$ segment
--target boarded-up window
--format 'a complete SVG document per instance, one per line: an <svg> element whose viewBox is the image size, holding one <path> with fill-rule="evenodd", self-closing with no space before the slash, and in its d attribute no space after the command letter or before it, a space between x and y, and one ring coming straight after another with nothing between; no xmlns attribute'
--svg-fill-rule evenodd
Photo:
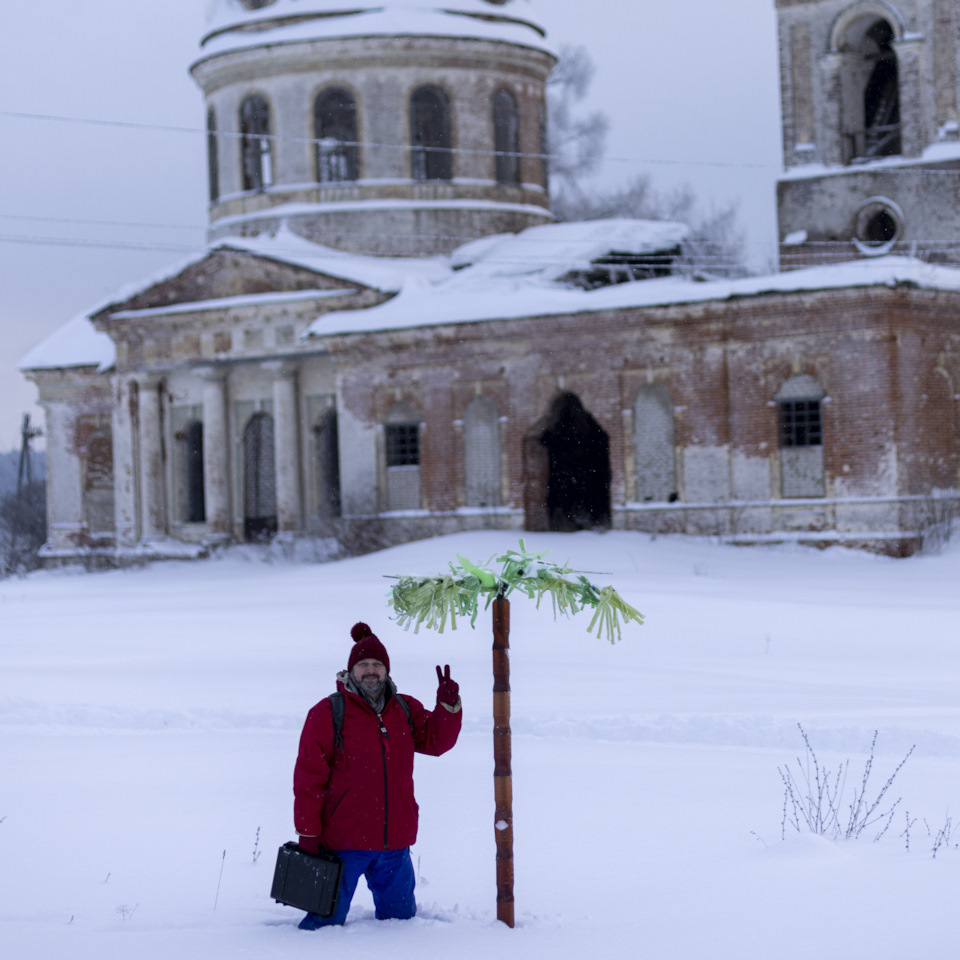
<svg viewBox="0 0 960 960"><path fill-rule="evenodd" d="M654 384L642 388L636 398L634 406L634 441L636 476L636 500L643 502L670 502L677 499L675 456L674 406L668 391L661 385Z"/></svg>
<svg viewBox="0 0 960 960"><path fill-rule="evenodd" d="M775 398L777 404L782 496L786 498L821 497L825 495L825 482L822 407L825 391L815 379L808 375L796 375L785 381Z"/></svg>
<svg viewBox="0 0 960 960"><path fill-rule="evenodd" d="M398 403L393 406L389 412L384 425L385 463L386 469L386 510L391 511L420 509L421 503L420 433L420 416L410 404Z"/></svg>
<svg viewBox="0 0 960 960"><path fill-rule="evenodd" d="M480 396L474 399L464 413L465 501L468 507L491 507L500 505L500 457L499 418L496 406L489 398Z"/></svg>
<svg viewBox="0 0 960 960"><path fill-rule="evenodd" d="M809 23L793 24L790 31L790 51L792 66L791 76L792 88L794 138L796 145L806 146L812 144L814 139L812 51Z"/></svg>
<svg viewBox="0 0 960 960"><path fill-rule="evenodd" d="M955 389L945 370L938 368L931 371L921 382L921 393L916 425L915 441L919 455L917 460L919 492L960 488L960 433Z"/></svg>
<svg viewBox="0 0 960 960"><path fill-rule="evenodd" d="M82 451L83 477L83 514L89 533L95 535L113 532L115 528L113 455L111 430L102 426L93 430L86 436Z"/></svg>

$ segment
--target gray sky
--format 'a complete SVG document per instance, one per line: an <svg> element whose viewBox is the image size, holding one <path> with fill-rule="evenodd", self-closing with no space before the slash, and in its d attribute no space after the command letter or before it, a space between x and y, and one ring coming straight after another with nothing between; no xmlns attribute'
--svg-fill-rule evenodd
<svg viewBox="0 0 960 960"><path fill-rule="evenodd" d="M42 421L34 389L15 369L20 356L57 327L122 286L150 274L203 244L206 213L205 140L201 133L136 127L201 129L205 121L201 95L187 73L204 25L206 0L34 0L30 3L6 3L0 41L0 117L4 132L0 164L0 451L17 447L22 413ZM660 188L690 182L705 210L738 200L752 264L770 264L775 252L774 189L780 164L777 46L773 0L673 0L669 4L630 0L537 0L538 15L555 43L586 45L597 67L587 107L604 109L612 124L600 180L611 186L647 172ZM108 121L103 124L72 122L69 118ZM66 118L36 120L11 114Z"/></svg>

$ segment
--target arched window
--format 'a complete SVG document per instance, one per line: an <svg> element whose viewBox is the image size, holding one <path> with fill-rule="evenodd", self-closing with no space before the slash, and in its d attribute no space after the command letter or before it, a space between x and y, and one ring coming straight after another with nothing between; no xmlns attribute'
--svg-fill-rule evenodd
<svg viewBox="0 0 960 960"><path fill-rule="evenodd" d="M212 204L219 198L219 169L217 124L215 111L211 108L207 115L207 134L208 168L209 199Z"/></svg>
<svg viewBox="0 0 960 960"><path fill-rule="evenodd" d="M493 111L495 166L496 181L500 184L517 185L521 182L520 134L518 106L514 96L508 89L499 89L493 97Z"/></svg>
<svg viewBox="0 0 960 960"><path fill-rule="evenodd" d="M879 19L867 32L864 44L864 57L873 64L863 95L865 139L864 157L898 155L901 151L899 82L897 58L892 46L893 32L888 22Z"/></svg>
<svg viewBox="0 0 960 960"><path fill-rule="evenodd" d="M499 418L496 405L488 397L478 396L470 403L464 414L464 438L465 504L469 507L494 507L500 505L501 498Z"/></svg>
<svg viewBox="0 0 960 960"><path fill-rule="evenodd" d="M317 178L322 184L358 180L359 172L359 155L357 139L357 121L355 100L349 92L340 88L333 88L319 94L314 103L314 133L317 143Z"/></svg>
<svg viewBox="0 0 960 960"><path fill-rule="evenodd" d="M251 95L242 102L240 109L241 152L242 170L242 186L245 191L257 191L273 185L273 161L269 105L261 95Z"/></svg>
<svg viewBox="0 0 960 960"><path fill-rule="evenodd" d="M847 140L846 161L901 154L902 150L899 71L895 43L896 35L892 24L871 11L840 22L832 40L842 61L841 76L841 92L843 132Z"/></svg>
<svg viewBox="0 0 960 960"><path fill-rule="evenodd" d="M636 500L643 502L671 502L677 500L677 489L675 459L674 407L669 393L662 385L652 384L640 389L634 404L634 440L636 479Z"/></svg>
<svg viewBox="0 0 960 960"><path fill-rule="evenodd" d="M419 509L421 505L420 454L420 427L421 419L418 413L410 404L401 402L393 405L387 415L384 425L384 445L386 476L386 509L390 511Z"/></svg>
<svg viewBox="0 0 960 960"><path fill-rule="evenodd" d="M777 404L782 496L786 498L821 497L825 495L824 440L822 413L822 401L827 394L813 376L798 374L787 379L774 398Z"/></svg>
<svg viewBox="0 0 960 960"><path fill-rule="evenodd" d="M245 539L249 541L260 541L270 539L277 531L277 507L274 432L274 420L268 413L257 413L248 421L243 434L244 482L244 527Z"/></svg>
<svg viewBox="0 0 960 960"><path fill-rule="evenodd" d="M432 86L423 86L414 91L410 101L410 129L412 178L417 181L452 180L452 160L449 105L445 94L439 88Z"/></svg>

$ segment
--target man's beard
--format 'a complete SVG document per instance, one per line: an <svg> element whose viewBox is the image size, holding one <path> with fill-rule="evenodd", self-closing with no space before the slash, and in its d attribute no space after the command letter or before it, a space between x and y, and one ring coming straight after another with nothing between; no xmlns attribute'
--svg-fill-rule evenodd
<svg viewBox="0 0 960 960"><path fill-rule="evenodd" d="M379 701L385 687L385 679L381 680L377 675L369 675L360 678L359 687L366 698L372 701Z"/></svg>

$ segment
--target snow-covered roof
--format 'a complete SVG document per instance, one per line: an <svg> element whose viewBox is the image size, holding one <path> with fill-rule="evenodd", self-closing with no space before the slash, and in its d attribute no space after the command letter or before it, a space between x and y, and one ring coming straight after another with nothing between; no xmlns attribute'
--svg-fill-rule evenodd
<svg viewBox="0 0 960 960"><path fill-rule="evenodd" d="M439 283L409 281L397 296L380 305L363 310L330 312L317 318L307 331L310 337L401 329L447 324L554 315L569 315L612 310L679 305L762 295L854 287L911 285L924 288L960 292L960 269L933 265L909 258L883 257L743 279L700 282L680 277L670 277L617 284L587 291L552 282L546 277L555 270L524 274L496 274L484 269L483 261L454 273Z"/></svg>
<svg viewBox="0 0 960 960"><path fill-rule="evenodd" d="M589 270L593 261L613 252L641 255L665 251L677 247L689 232L687 225L678 223L629 219L607 219L593 221L547 224L529 228L517 234L506 234L481 238L461 246L450 257L455 270L470 266L472 277L512 277L537 275L544 280L555 280L573 271Z"/></svg>
<svg viewBox="0 0 960 960"><path fill-rule="evenodd" d="M363 36L436 36L488 40L518 44L554 52L545 41L543 30L538 26L532 0L507 0L503 3L492 3L487 0L451 0L439 5L426 0L279 0L251 11L238 0L213 0L206 32L201 44L201 59L223 52L274 43Z"/></svg>
<svg viewBox="0 0 960 960"><path fill-rule="evenodd" d="M444 261L421 258L395 258L364 256L345 252L311 242L282 226L275 235L263 234L252 237L226 237L211 245L210 250L223 249L236 249L295 265L329 276L353 282L383 292L390 293L399 291L410 276L437 282L448 274L448 268Z"/></svg>
<svg viewBox="0 0 960 960"><path fill-rule="evenodd" d="M30 350L19 362L18 369L24 371L94 366L101 372L110 369L115 361L115 350L113 341L107 335L96 330L89 318L91 314L83 313L74 317Z"/></svg>
<svg viewBox="0 0 960 960"><path fill-rule="evenodd" d="M898 257L866 259L758 277L704 282L675 277L642 280L586 290L558 281L570 273L589 269L591 262L611 252L641 255L670 249L682 240L686 229L682 224L621 220L536 226L517 234L480 238L459 248L449 257L407 259L360 256L317 245L283 228L275 235L222 239L196 255L121 291L68 322L20 360L20 370L90 366L106 371L115 361L111 338L95 330L89 318L110 305L117 304L178 273L217 250L236 250L270 258L397 296L377 306L322 314L309 327L307 336L323 336L492 320L698 303L759 295L855 287L908 285L960 293L960 269ZM275 303L304 292L278 292L167 306L156 312L194 311L208 307ZM338 295L343 291L310 291L309 296Z"/></svg>
<svg viewBox="0 0 960 960"><path fill-rule="evenodd" d="M283 227L276 234L245 238L224 238L133 283L125 285L87 311L73 318L29 351L18 364L20 370L52 369L95 365L100 370L108 370L115 362L114 344L109 336L96 330L90 318L113 304L119 304L156 285L169 280L219 250L236 250L305 268L314 272L355 283L386 293L398 292L409 278L439 280L450 272L446 263L438 260L377 258L352 255L307 241ZM249 301L249 297L167 306L160 313L240 305ZM256 296L259 303L284 301L292 295L286 290ZM144 311L134 311L140 317Z"/></svg>

